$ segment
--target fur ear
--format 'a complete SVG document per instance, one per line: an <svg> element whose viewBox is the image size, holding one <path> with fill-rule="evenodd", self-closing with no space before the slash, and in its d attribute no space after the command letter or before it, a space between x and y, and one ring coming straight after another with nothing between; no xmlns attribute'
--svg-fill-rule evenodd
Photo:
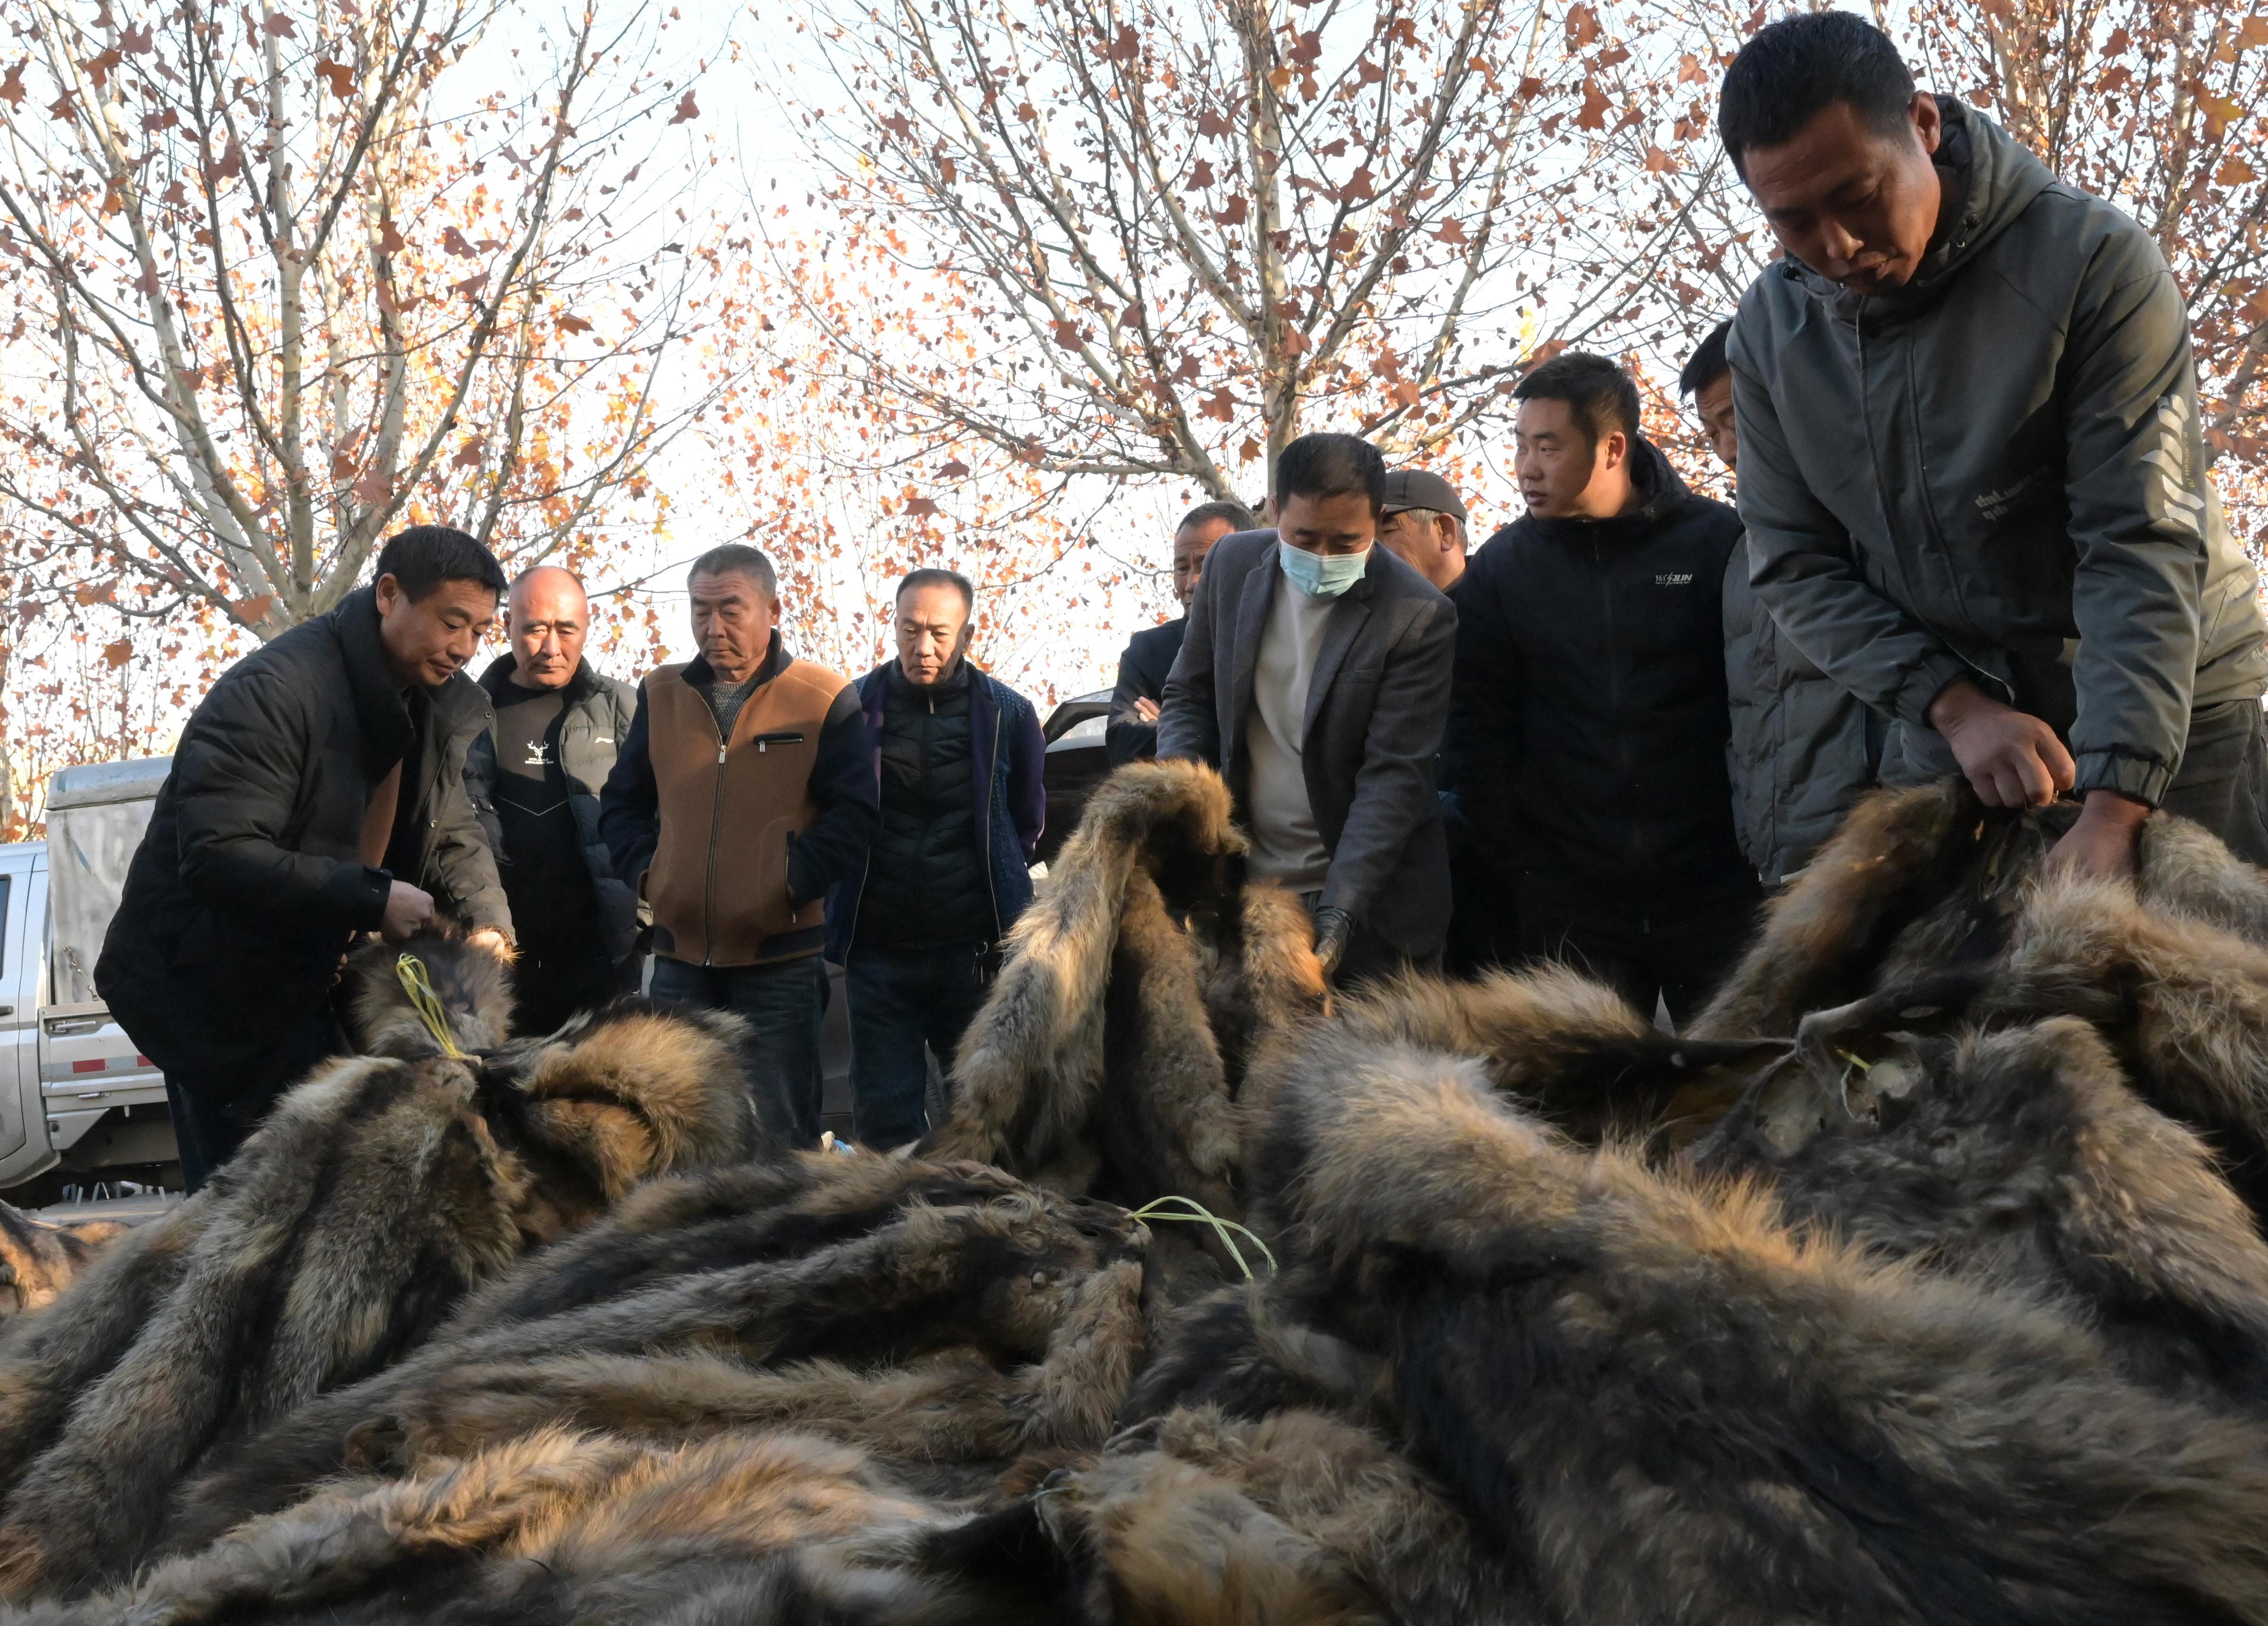
<svg viewBox="0 0 2268 1626"><path fill-rule="evenodd" d="M460 1049L472 1055L504 1045L511 1033L512 995L510 968L504 959L448 930L422 931L398 945L373 940L349 954L344 971L350 992L347 1003L351 1036L360 1053L416 1059L445 1054L404 989L397 968L405 954L421 960Z"/></svg>

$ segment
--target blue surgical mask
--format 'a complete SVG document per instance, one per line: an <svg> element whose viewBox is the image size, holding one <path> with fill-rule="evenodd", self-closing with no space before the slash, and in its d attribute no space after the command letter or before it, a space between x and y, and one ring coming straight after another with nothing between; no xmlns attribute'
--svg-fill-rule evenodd
<svg viewBox="0 0 2268 1626"><path fill-rule="evenodd" d="M1300 549L1278 539L1279 562L1283 572L1293 586L1311 597L1335 599L1363 578L1371 552L1368 548L1353 554L1323 555Z"/></svg>

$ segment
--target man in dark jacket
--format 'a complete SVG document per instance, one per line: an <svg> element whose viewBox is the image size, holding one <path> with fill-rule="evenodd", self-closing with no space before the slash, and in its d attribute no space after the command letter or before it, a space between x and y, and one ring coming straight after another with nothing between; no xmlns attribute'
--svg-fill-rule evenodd
<svg viewBox="0 0 2268 1626"><path fill-rule="evenodd" d="M1190 608L1187 637L1167 687L1158 754L1210 761L1224 775L1252 842L1251 870L1300 894L1315 919L1315 947L1328 971L1352 982L1440 955L1449 914L1447 855L1435 775L1455 637L1455 613L1447 600L1376 540L1387 473L1376 450L1351 435L1301 436L1282 452L1274 475L1278 529L1231 535L1215 547Z"/></svg>
<svg viewBox="0 0 2268 1626"><path fill-rule="evenodd" d="M2259 702L2268 673L2254 572L2223 524L2208 467L2182 292L2146 232L2117 209L2059 181L2007 135L1957 99L1919 92L1889 40L1858 16L1826 11L1774 23L1749 41L1727 73L1719 134L1784 253L1744 296L1729 346L1742 454L1740 492L1756 591L1797 645L1846 689L1891 719L1881 773L1891 784L1962 772L1989 806L2021 806L2075 791L2085 807L2051 858L2094 875L2130 870L2139 822L2159 804L2204 821L2247 858L2268 861L2268 752Z"/></svg>
<svg viewBox="0 0 2268 1626"><path fill-rule="evenodd" d="M1721 622L1721 583L1742 527L1732 509L1691 493L1655 447L1640 437L1638 391L1621 368L1602 357L1567 351L1528 372L1517 387L1515 469L1529 511L1477 550L1453 594L1460 616L1448 755L1461 804L1477 842L1514 887L1523 952L1567 961L1615 984L1649 1018L1660 998L1683 1024L1740 952L1760 889L1734 839L1725 754L1728 730Z"/></svg>
<svg viewBox="0 0 2268 1626"><path fill-rule="evenodd" d="M1736 832L1745 854L1764 887L1775 887L1809 863L1856 800L1874 784L1881 726L1867 708L1812 663L1778 625L1750 584L1749 552L1743 543L1730 550L1724 582L1722 618L1730 726L1727 756ZM1727 346L1730 320L1719 323L1694 351L1680 374L1680 391L1692 401L1713 452L1729 470L1737 471L1738 436Z"/></svg>
<svg viewBox="0 0 2268 1626"><path fill-rule="evenodd" d="M512 583L503 619L510 648L478 680L494 706L495 722L467 754L466 781L495 853L516 931L514 1028L521 1034L550 1034L578 1011L596 1007L638 986L637 898L616 875L599 829L599 798L635 716L635 691L593 669L582 654L590 623L585 591L571 571L549 564L534 568Z"/></svg>
<svg viewBox="0 0 2268 1626"><path fill-rule="evenodd" d="M858 681L880 792L880 826L863 872L838 885L830 908L830 958L844 967L850 1034L855 1138L862 1145L885 1151L918 1137L925 1127L926 1048L949 1073L961 1037L987 990L1003 938L1034 895L1028 866L1045 823L1044 739L1031 703L966 659L974 629L972 584L954 571L920 568L902 578L895 600L895 658Z"/></svg>
<svg viewBox="0 0 2268 1626"><path fill-rule="evenodd" d="M824 997L825 897L830 886L862 864L877 818L865 727L850 681L792 656L784 644L776 574L769 557L754 547L727 543L696 559L688 578L697 658L658 668L641 683L635 716L602 792L599 823L615 868L650 905L653 923L652 997L733 1011L751 1023L748 1063L760 1119L778 1142L800 1151L817 1143L822 1084L819 1048Z"/></svg>
<svg viewBox="0 0 2268 1626"><path fill-rule="evenodd" d="M1257 521L1240 503L1217 500L1198 505L1183 517L1174 534L1173 550L1173 588L1184 615L1134 634L1121 658L1106 734L1106 748L1111 767L1155 755L1157 725L1165 683L1186 634L1188 607L1196 592L1206 555L1223 536L1256 527Z"/></svg>
<svg viewBox="0 0 2268 1626"><path fill-rule="evenodd" d="M358 932L403 938L446 912L501 947L512 931L506 897L462 782L467 749L490 720L486 695L461 671L490 627L504 577L493 556L467 534L423 526L396 534L379 552L377 581L234 664L213 687L185 726L95 969L96 987L140 1050L164 1072L186 1182L193 1190L232 1155L282 1093L344 1043L328 1001L341 957Z"/></svg>

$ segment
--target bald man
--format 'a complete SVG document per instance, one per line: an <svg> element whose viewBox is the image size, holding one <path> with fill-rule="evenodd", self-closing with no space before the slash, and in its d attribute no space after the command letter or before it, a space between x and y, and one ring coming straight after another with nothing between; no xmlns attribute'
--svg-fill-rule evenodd
<svg viewBox="0 0 2268 1626"><path fill-rule="evenodd" d="M631 888L616 877L598 828L599 797L637 708L634 690L594 671L582 655L591 614L582 585L571 572L556 566L537 566L512 583L502 619L510 647L479 679L495 707L495 725L468 755L466 780L489 832L518 934L515 1027L520 1034L549 1034L579 1010L594 1007L637 987L637 902Z"/></svg>

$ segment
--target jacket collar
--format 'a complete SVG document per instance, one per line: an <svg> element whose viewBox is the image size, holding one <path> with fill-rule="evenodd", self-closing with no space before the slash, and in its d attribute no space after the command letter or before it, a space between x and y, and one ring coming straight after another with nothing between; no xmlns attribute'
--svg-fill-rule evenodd
<svg viewBox="0 0 2268 1626"><path fill-rule="evenodd" d="M343 667L363 739L364 772L373 779L381 777L414 748L416 727L385 658L373 587L362 587L348 594L328 616L342 653Z"/></svg>

